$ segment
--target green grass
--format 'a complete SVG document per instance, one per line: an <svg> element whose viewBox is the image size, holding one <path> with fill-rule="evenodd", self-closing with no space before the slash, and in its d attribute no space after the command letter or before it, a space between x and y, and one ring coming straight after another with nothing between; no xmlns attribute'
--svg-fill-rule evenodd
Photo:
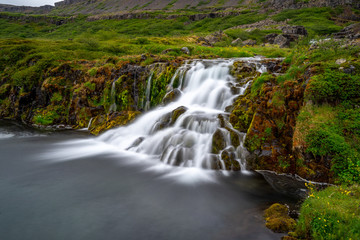
<svg viewBox="0 0 360 240"><path fill-rule="evenodd" d="M289 24L294 25L300 25L305 26L311 36L320 35L330 34L342 30L343 26L336 25L334 21L330 17L335 16L339 13L330 8L305 8L303 9L289 10L285 10L280 13L273 16L272 18L276 21L284 21L290 18Z"/></svg>
<svg viewBox="0 0 360 240"><path fill-rule="evenodd" d="M317 240L337 240L360 239L360 185L355 185L350 187L331 187L319 192L312 192L309 197L303 204L300 211L300 215L296 231L296 237Z"/></svg>
<svg viewBox="0 0 360 240"><path fill-rule="evenodd" d="M193 34L205 35L215 31L222 30L238 25L252 23L263 19L267 16L253 12L246 12L238 16L230 16L222 18L209 18L189 23L189 18L185 15L176 19L138 19L116 20L102 20L89 22L83 17L79 17L72 22L58 26L44 22L24 24L20 22L0 19L0 38L39 38L56 39L75 38L85 34L92 35L100 35L106 32L112 32L113 38L127 36L135 37L146 36L183 36Z"/></svg>

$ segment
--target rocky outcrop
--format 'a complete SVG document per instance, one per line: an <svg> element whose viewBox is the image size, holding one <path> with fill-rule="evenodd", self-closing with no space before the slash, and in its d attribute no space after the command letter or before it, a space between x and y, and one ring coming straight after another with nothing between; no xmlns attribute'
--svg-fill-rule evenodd
<svg viewBox="0 0 360 240"><path fill-rule="evenodd" d="M8 5L0 4L0 12L6 12L19 13L44 14L49 13L54 7L50 5L46 5L39 7L21 6Z"/></svg>
<svg viewBox="0 0 360 240"><path fill-rule="evenodd" d="M349 6L360 9L360 2L356 0L311 0L307 1L303 0L269 0L264 3L264 6L278 10L281 9L296 9L312 7L330 7L334 8L338 6Z"/></svg>
<svg viewBox="0 0 360 240"><path fill-rule="evenodd" d="M17 21L25 23L32 22L38 23L39 22L45 22L57 25L58 26L74 21L75 18L71 17L68 18L64 17L54 17L43 15L14 15L6 13L0 13L0 19L6 19L12 21Z"/></svg>
<svg viewBox="0 0 360 240"><path fill-rule="evenodd" d="M282 34L278 34L274 33L270 34L265 37L268 43L273 44L279 45L282 48L289 47L291 42L293 42L297 40L301 37L306 36L308 35L307 30L302 26L284 26L286 27L282 27Z"/></svg>
<svg viewBox="0 0 360 240"><path fill-rule="evenodd" d="M345 38L353 40L356 39L360 39L360 23L355 23L353 24L348 26L344 28L344 29L337 33L334 33L333 36L336 39L341 39Z"/></svg>
<svg viewBox="0 0 360 240"><path fill-rule="evenodd" d="M0 118L6 118L17 119L29 124L40 126L68 125L78 128L88 127L95 135L107 129L128 123L144 110L146 99L145 92L146 83L150 73L154 72L151 88L151 94L150 105L155 106L160 104L166 92L166 88L178 64L174 62L157 63L146 66L142 66L124 61L120 62L116 65L107 65L96 67L94 62L87 61L64 63L55 68L44 70L43 79L39 84L31 87L22 88L5 84L1 88L1 105Z"/></svg>

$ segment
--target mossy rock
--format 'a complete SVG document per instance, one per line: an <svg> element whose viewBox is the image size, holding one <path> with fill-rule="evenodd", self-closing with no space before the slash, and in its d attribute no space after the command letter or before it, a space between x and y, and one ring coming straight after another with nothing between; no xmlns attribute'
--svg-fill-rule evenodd
<svg viewBox="0 0 360 240"><path fill-rule="evenodd" d="M136 116L140 114L140 112L136 111L124 111L122 112L115 112L110 115L106 116L107 115L100 115L98 116L94 119L90 129L89 129L92 134L97 135L105 131L106 130L116 127L123 126L127 124L128 124L134 120Z"/></svg>
<svg viewBox="0 0 360 240"><path fill-rule="evenodd" d="M240 171L241 169L239 162L236 159L235 153L227 150L224 150L221 154L221 158L224 162L225 166L225 170L227 170Z"/></svg>
<svg viewBox="0 0 360 240"><path fill-rule="evenodd" d="M296 221L288 216L289 211L288 206L277 203L271 206L267 209L265 210L264 215L264 216L266 220L266 227L277 233L285 233L294 230L296 225Z"/></svg>
<svg viewBox="0 0 360 240"><path fill-rule="evenodd" d="M223 150L226 146L226 142L224 134L221 130L222 129L217 129L214 133L212 139L212 153L217 154L219 154L221 150Z"/></svg>
<svg viewBox="0 0 360 240"><path fill-rule="evenodd" d="M162 102L162 103L166 105L177 100L181 95L181 91L177 89L175 89L166 94Z"/></svg>
<svg viewBox="0 0 360 240"><path fill-rule="evenodd" d="M183 106L181 106L172 111L172 113L170 125L173 125L181 115L185 113L185 112L189 109Z"/></svg>

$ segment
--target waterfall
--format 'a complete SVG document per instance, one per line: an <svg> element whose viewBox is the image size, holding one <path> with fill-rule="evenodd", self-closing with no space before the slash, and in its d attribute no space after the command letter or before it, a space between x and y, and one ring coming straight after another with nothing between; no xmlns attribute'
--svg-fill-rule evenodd
<svg viewBox="0 0 360 240"><path fill-rule="evenodd" d="M151 92L151 90L152 78L154 73L152 71L149 76L147 81L147 85L145 93L146 102L145 103L144 110L147 111L150 109Z"/></svg>
<svg viewBox="0 0 360 240"><path fill-rule="evenodd" d="M109 112L115 112L117 110L117 106L115 100L116 88L116 84L115 86L116 81L113 81L110 95L110 100L111 104L109 110Z"/></svg>
<svg viewBox="0 0 360 240"><path fill-rule="evenodd" d="M239 85L229 73L234 60L199 60L186 64L178 69L170 83L169 88L174 84L175 78L179 77L178 89L182 94L176 101L148 112L139 118L133 124L108 131L100 136L98 140L121 149L145 155L163 162L163 163L176 166L212 169L240 170L245 168L246 148L242 145L246 135L235 130L227 120L229 113L225 113L225 108L233 103L234 98L244 93L249 84ZM267 70L259 62L254 60L260 73ZM151 75L147 84L148 89L151 84ZM237 95L232 91L235 86L237 90ZM150 93L146 96L148 101Z"/></svg>

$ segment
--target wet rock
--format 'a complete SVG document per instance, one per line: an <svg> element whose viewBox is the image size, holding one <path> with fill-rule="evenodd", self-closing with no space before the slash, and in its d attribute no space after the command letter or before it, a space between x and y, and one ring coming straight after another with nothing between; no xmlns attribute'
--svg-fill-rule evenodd
<svg viewBox="0 0 360 240"><path fill-rule="evenodd" d="M190 51L187 47L183 47L182 49L181 47L181 51L185 54L190 55Z"/></svg>
<svg viewBox="0 0 360 240"><path fill-rule="evenodd" d="M108 129L120 126L123 126L130 123L131 122L141 113L137 111L123 111L121 112L113 112L112 114L108 115L97 115L93 120L91 125L89 129L92 134L97 135Z"/></svg>
<svg viewBox="0 0 360 240"><path fill-rule="evenodd" d="M144 137L140 137L134 141L131 145L131 146L126 149L128 150L135 147L139 146L143 141L145 138Z"/></svg>
<svg viewBox="0 0 360 240"><path fill-rule="evenodd" d="M189 109L183 106L181 106L172 111L171 116L171 120L170 125L174 124L180 116L188 110Z"/></svg>
<svg viewBox="0 0 360 240"><path fill-rule="evenodd" d="M163 99L162 103L166 105L167 104L176 100L180 97L182 93L181 92L179 89L173 89L173 90L167 93Z"/></svg>
<svg viewBox="0 0 360 240"><path fill-rule="evenodd" d="M214 133L212 139L212 153L217 154L219 154L221 150L223 150L226 146L226 139L224 134L221 129L217 129Z"/></svg>
<svg viewBox="0 0 360 240"><path fill-rule="evenodd" d="M155 132L159 130L161 130L169 126L170 126L171 119L172 113L171 112L164 115L156 122L152 131Z"/></svg>
<svg viewBox="0 0 360 240"><path fill-rule="evenodd" d="M236 160L236 156L234 152L229 150L223 150L221 154L221 158L223 161L225 166L225 170L227 170L240 171L241 169L239 162Z"/></svg>
<svg viewBox="0 0 360 240"><path fill-rule="evenodd" d="M277 203L271 206L267 209L265 210L264 215L266 222L266 227L267 227L273 231L279 233L286 233L295 229L296 224L295 220L289 217L289 210L288 206Z"/></svg>
<svg viewBox="0 0 360 240"><path fill-rule="evenodd" d="M211 154L209 160L209 166L203 166L204 168L208 168L207 167L211 169L217 170L221 169L221 163L217 155L213 154Z"/></svg>

